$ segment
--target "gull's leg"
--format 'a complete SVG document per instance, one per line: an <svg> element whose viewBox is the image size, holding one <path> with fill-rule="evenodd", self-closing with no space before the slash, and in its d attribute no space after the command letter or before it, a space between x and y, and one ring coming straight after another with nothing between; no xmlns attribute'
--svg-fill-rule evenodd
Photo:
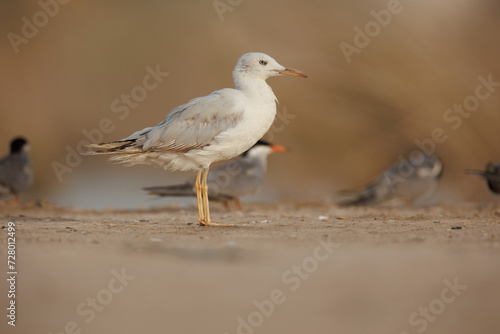
<svg viewBox="0 0 500 334"><path fill-rule="evenodd" d="M202 196L201 179L202 174L202 170L199 170L197 174L195 185L196 191L198 208L199 216L198 220L200 225L203 225L205 219L204 212Z"/></svg>
<svg viewBox="0 0 500 334"><path fill-rule="evenodd" d="M233 224L215 223L210 220L209 204L208 195L207 177L208 175L208 168L207 168L203 170L203 173L201 185L205 216L205 220L204 221L200 221L200 225L203 226L234 226Z"/></svg>

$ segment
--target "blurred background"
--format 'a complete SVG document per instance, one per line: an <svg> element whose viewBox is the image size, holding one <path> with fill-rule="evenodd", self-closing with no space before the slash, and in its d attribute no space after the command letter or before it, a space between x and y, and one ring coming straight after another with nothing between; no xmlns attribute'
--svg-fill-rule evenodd
<svg viewBox="0 0 500 334"><path fill-rule="evenodd" d="M11 137L22 135L30 140L35 174L35 186L22 196L23 200L42 199L65 206L122 208L166 204L166 200L153 200L141 191L141 187L182 182L194 173L173 173L146 166L126 168L108 163L105 157L67 155L87 139L84 133L103 134L103 141L117 140L145 127L158 124L172 108L218 89L233 86L231 73L239 57L248 51L266 52L283 65L304 71L309 77L305 79L285 77L268 80L280 102L276 122L266 139L290 148L292 152L270 156L268 173L264 189L253 200L313 200L334 198L336 190L361 186L414 149L416 140L430 139L433 129L442 128L447 140L436 145L435 151L444 161L446 171L434 197L434 201L499 201L477 177L464 175L464 168L482 169L488 161L500 162L500 86L466 118L453 113L454 122L444 120L446 111L475 93L481 76L500 83L500 2L495 0L436 0L402 1L396 13L382 25L376 21L373 12L387 11L388 1L240 1L184 1L71 1L64 5L48 0L45 11L37 1L2 1L0 5L0 68L0 155L6 154ZM169 72L153 90L141 88L149 68ZM133 94L138 98L127 106L121 99L123 94ZM98 130L103 119L108 119L107 133ZM353 46L349 55L340 46ZM360 36L359 31L367 32L371 35Z"/></svg>

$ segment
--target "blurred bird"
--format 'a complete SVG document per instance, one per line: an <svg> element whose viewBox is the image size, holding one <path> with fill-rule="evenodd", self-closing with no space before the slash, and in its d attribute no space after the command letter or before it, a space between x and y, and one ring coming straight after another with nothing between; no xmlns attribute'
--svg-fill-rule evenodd
<svg viewBox="0 0 500 334"><path fill-rule="evenodd" d="M268 142L260 139L253 147L243 153L241 157L235 160L222 165L208 173L207 184L209 189L208 196L211 201L221 201L229 211L228 201L234 200L238 210L242 211L239 198L243 196L255 193L263 183L267 165L267 157L270 153L277 152L285 152L286 148L279 145L273 145ZM152 195L156 195L161 197L170 196L185 196L192 197L196 196L195 179L179 185L151 187L142 189L147 191Z"/></svg>
<svg viewBox="0 0 500 334"><path fill-rule="evenodd" d="M423 201L433 194L443 171L443 165L441 161L437 156L420 153L418 158L412 157L414 161L403 160L387 169L375 180L360 191L354 191L342 192L343 194L352 196L352 198L339 203L339 205L367 205L378 204L392 199L396 199L415 204Z"/></svg>
<svg viewBox="0 0 500 334"><path fill-rule="evenodd" d="M471 174L480 176L486 179L489 189L496 194L500 194L500 163L496 165L490 162L486 166L485 171L473 170L469 170L471 169L466 170L466 174Z"/></svg>
<svg viewBox="0 0 500 334"><path fill-rule="evenodd" d="M10 144L10 151L8 155L0 159L0 199L8 198L13 196L17 202L19 202L18 195L29 188L32 184L33 180L33 172L28 152L29 152L29 144L23 137L17 137L12 140Z"/></svg>
<svg viewBox="0 0 500 334"><path fill-rule="evenodd" d="M170 170L198 170L195 184L198 203L198 220L200 225L232 226L232 225L211 222L209 211L207 177L210 165L214 162L230 159L237 156L250 148L268 131L274 120L276 113L276 96L265 80L270 77L281 75L289 75L299 77L308 77L300 71L287 68L279 64L271 57L262 53L247 53L240 57L233 72L235 89L228 88L216 91L207 96L196 98L172 110L163 121L156 126L146 128L118 141L89 145L90 150L89 154L116 154L110 160L130 165L139 164L149 164L158 165Z"/></svg>

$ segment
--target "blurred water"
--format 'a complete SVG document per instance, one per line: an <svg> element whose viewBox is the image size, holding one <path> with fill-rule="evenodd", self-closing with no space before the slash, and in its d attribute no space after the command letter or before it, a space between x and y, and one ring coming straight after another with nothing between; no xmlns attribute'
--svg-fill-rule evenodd
<svg viewBox="0 0 500 334"><path fill-rule="evenodd" d="M54 191L50 194L43 195L46 200L64 206L93 209L101 209L106 208L121 209L144 208L155 206L176 206L190 208L196 208L197 202L195 197L158 197L149 195L141 188L153 186L180 184L196 175L190 172L180 173L174 173L150 166L135 166L126 168L120 165L115 165L105 162L98 168L88 161L83 164ZM271 189L265 186L254 195L243 196L242 201L260 201L271 202L277 199ZM84 159L91 159L95 157L87 157Z"/></svg>

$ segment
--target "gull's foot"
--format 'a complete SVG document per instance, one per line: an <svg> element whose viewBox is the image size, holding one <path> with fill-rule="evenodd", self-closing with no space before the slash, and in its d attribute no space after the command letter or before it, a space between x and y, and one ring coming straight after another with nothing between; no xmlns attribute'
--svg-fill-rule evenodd
<svg viewBox="0 0 500 334"><path fill-rule="evenodd" d="M207 222L200 220L199 222L200 226L219 226L228 227L232 227L236 226L234 224L218 223L213 222L209 221Z"/></svg>

